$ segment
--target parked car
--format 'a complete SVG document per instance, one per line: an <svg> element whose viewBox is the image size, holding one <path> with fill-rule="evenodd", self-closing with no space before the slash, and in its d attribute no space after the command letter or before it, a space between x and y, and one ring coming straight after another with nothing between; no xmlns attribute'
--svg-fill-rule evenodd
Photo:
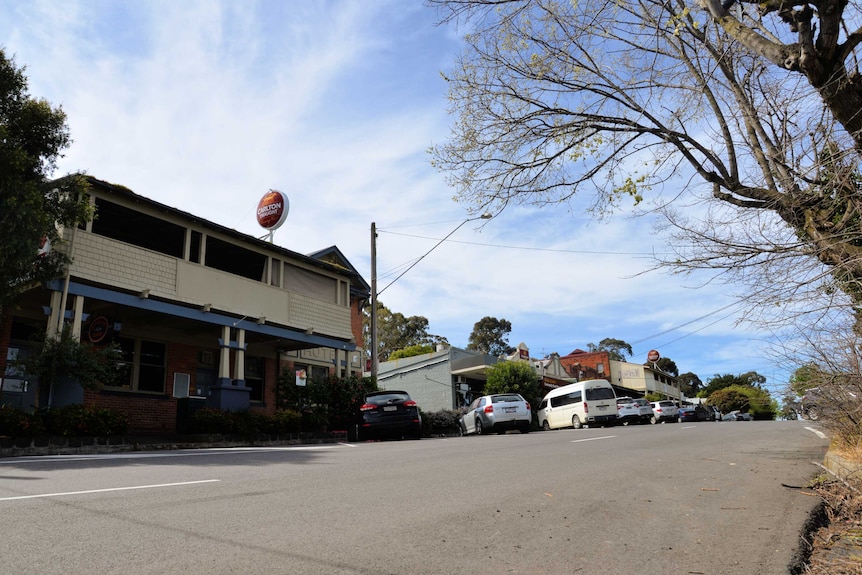
<svg viewBox="0 0 862 575"><path fill-rule="evenodd" d="M726 414L722 417L722 421L752 421L753 417L748 412L742 412L738 410L734 410Z"/></svg>
<svg viewBox="0 0 862 575"><path fill-rule="evenodd" d="M649 422L652 417L653 413L652 406L648 400L644 398L635 398L634 402L638 405L641 418L641 420L645 423Z"/></svg>
<svg viewBox="0 0 862 575"><path fill-rule="evenodd" d="M616 398L618 414L618 418L617 422L623 425L627 425L631 423L642 423L649 421L649 417L652 413L651 406L645 416L636 400L630 397L625 396Z"/></svg>
<svg viewBox="0 0 862 575"><path fill-rule="evenodd" d="M387 437L396 438L410 437L416 439L421 439L422 429L421 416L416 402L412 400L407 392L403 391L386 390L373 392L366 394L359 409L355 431L356 440Z"/></svg>
<svg viewBox="0 0 862 575"><path fill-rule="evenodd" d="M532 420L532 413L530 404L518 393L505 393L483 396L476 399L470 404L467 412L462 415L459 422L462 435L473 434L480 435L491 432L503 433L510 429L517 429L522 433L529 433Z"/></svg>
<svg viewBox="0 0 862 575"><path fill-rule="evenodd" d="M846 388L834 386L812 388L807 391L800 401L801 414L803 418L813 421L817 421L824 417L833 419L847 413L858 413L862 407L862 396Z"/></svg>
<svg viewBox="0 0 862 575"><path fill-rule="evenodd" d="M692 421L696 422L701 421L709 421L713 415L702 406L697 404L693 406L687 406L679 408L677 419L680 422L687 422Z"/></svg>
<svg viewBox="0 0 862 575"><path fill-rule="evenodd" d="M678 413L678 407L673 401L667 400L662 400L651 403L653 414L651 417L650 422L654 424L666 422L673 422L677 421Z"/></svg>
<svg viewBox="0 0 862 575"><path fill-rule="evenodd" d="M570 427L577 429L591 425L614 425L618 417L615 392L609 381L602 379L594 379L577 382L554 389L546 394L539 405L538 416L539 425L546 430Z"/></svg>
<svg viewBox="0 0 862 575"><path fill-rule="evenodd" d="M712 405L706 405L705 408L707 412L710 416L710 421L721 421L722 416L720 410L716 407Z"/></svg>

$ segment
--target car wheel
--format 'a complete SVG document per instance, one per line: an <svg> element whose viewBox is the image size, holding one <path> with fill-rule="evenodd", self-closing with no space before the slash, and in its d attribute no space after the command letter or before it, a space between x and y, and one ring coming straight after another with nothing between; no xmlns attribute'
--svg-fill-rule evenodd
<svg viewBox="0 0 862 575"><path fill-rule="evenodd" d="M654 416L651 416L650 421L650 423L654 425L658 423L658 419Z"/></svg>
<svg viewBox="0 0 862 575"><path fill-rule="evenodd" d="M483 435L484 433L483 425L480 419L477 418L475 422L475 429L476 435Z"/></svg>
<svg viewBox="0 0 862 575"><path fill-rule="evenodd" d="M463 421L459 421L458 426L459 436L462 437L467 435L465 427Z"/></svg>
<svg viewBox="0 0 862 575"><path fill-rule="evenodd" d="M808 419L812 421L816 421L820 419L820 415L819 410L817 407L810 407L807 411L807 415Z"/></svg>
<svg viewBox="0 0 862 575"><path fill-rule="evenodd" d="M625 420L622 423L623 426L628 426L630 422L631 421Z"/></svg>
<svg viewBox="0 0 862 575"><path fill-rule="evenodd" d="M683 422L683 418L682 417L678 417L677 420L680 424L681 423Z"/></svg>
<svg viewBox="0 0 862 575"><path fill-rule="evenodd" d="M575 429L581 429L582 427L582 423L578 416L574 415L572 419L572 427Z"/></svg>
<svg viewBox="0 0 862 575"><path fill-rule="evenodd" d="M548 431L551 429L547 420L546 420L542 422L542 428L544 431Z"/></svg>

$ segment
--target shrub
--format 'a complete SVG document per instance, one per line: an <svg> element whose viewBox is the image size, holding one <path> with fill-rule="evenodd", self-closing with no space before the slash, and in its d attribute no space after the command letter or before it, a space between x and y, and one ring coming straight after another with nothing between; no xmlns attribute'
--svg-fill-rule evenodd
<svg viewBox="0 0 862 575"><path fill-rule="evenodd" d="M0 408L0 436L17 437L25 437L39 435L44 433L44 427L41 419L37 416L3 404Z"/></svg>
<svg viewBox="0 0 862 575"><path fill-rule="evenodd" d="M457 410L443 410L439 411L426 413L422 412L423 435L450 435L457 434L458 430L458 421L463 411Z"/></svg>
<svg viewBox="0 0 862 575"><path fill-rule="evenodd" d="M66 436L98 436L121 435L126 434L130 425L130 419L125 412L107 408L79 405L70 405L68 406L47 408L38 412L48 434Z"/></svg>
<svg viewBox="0 0 862 575"><path fill-rule="evenodd" d="M249 437L254 437L262 435L278 435L299 432L302 415L295 410L283 409L278 410L273 414L268 414L256 411L226 411L210 408L203 408L194 412L190 418L189 425L189 433L214 434L234 434Z"/></svg>

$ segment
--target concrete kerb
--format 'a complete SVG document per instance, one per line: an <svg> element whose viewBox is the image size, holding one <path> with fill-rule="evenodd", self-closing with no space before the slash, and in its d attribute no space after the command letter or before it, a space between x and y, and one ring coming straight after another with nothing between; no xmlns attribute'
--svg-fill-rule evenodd
<svg viewBox="0 0 862 575"><path fill-rule="evenodd" d="M211 435L165 436L150 436L130 437L122 436L100 437L43 437L10 439L0 437L0 458L27 456L91 454L102 454L141 451L156 451L189 449L282 446L346 442L346 435L328 434L325 438L311 434L298 434L282 437L271 437L252 439L214 434Z"/></svg>

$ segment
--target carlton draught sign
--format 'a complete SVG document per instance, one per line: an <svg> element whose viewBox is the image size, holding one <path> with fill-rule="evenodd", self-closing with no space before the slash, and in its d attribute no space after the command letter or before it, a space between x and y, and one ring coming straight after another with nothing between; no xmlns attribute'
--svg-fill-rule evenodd
<svg viewBox="0 0 862 575"><path fill-rule="evenodd" d="M289 212L289 204L287 196L278 190L269 190L260 200L257 207L257 220L260 226L268 230L275 230L283 224Z"/></svg>

